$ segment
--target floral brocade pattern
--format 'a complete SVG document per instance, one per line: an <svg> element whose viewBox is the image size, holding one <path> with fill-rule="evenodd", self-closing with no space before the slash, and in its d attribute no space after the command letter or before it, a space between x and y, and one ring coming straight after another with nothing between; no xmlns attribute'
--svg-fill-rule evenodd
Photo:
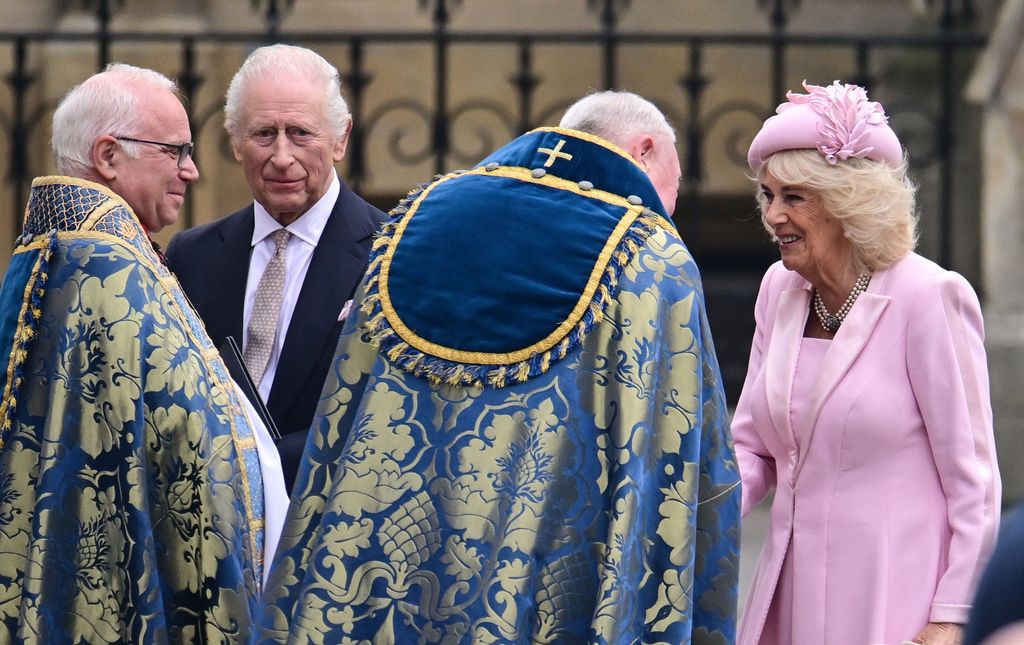
<svg viewBox="0 0 1024 645"><path fill-rule="evenodd" d="M348 322L313 427L260 617L261 637L283 643L730 643L735 635L739 496L738 477L714 350L707 327L697 271L684 245L672 231L655 231L623 272L620 292L582 346L541 376L507 388L453 387L416 379L378 355L360 331L361 319Z"/></svg>
<svg viewBox="0 0 1024 645"><path fill-rule="evenodd" d="M22 367L24 378L0 460L0 642L85 643L247 642L258 593L259 555L254 548L263 523L248 500L261 483L247 481L245 445L239 442L239 406L221 373L224 367L195 334L194 312L183 311L175 280L132 243L146 237L130 212L116 206L104 214L103 225L84 230L60 226L37 331ZM30 246L22 246L17 255L38 253Z"/></svg>

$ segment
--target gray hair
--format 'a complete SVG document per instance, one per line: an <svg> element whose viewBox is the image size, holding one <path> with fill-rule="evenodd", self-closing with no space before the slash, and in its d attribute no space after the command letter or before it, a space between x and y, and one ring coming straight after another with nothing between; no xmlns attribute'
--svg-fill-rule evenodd
<svg viewBox="0 0 1024 645"><path fill-rule="evenodd" d="M653 103L634 93L622 91L602 91L590 94L580 99L568 108L559 123L560 127L582 131L601 137L621 147L626 147L629 140L639 134L649 134L660 133L665 135L674 143L676 139L675 131L664 115Z"/></svg>
<svg viewBox="0 0 1024 645"><path fill-rule="evenodd" d="M177 88L173 80L153 70L120 63L111 63L101 72L72 88L63 98L53 114L51 147L59 173L83 178L90 175L94 169L91 159L91 148L97 138L104 135L121 136L135 134L143 117L138 96L140 87L154 87L176 92ZM138 145L130 142L121 142L122 147L128 156L137 157L139 153Z"/></svg>
<svg viewBox="0 0 1024 645"><path fill-rule="evenodd" d="M846 237L852 243L853 269L859 273L883 270L915 249L917 238L916 187L908 176L906 157L898 169L885 163L864 158L851 158L831 166L817 150L781 150L769 156L758 172L759 181L767 171L783 184L804 185L818 194L824 211L839 221ZM774 232L764 219L768 204L759 188L756 196L762 213L762 223L774 240Z"/></svg>
<svg viewBox="0 0 1024 645"><path fill-rule="evenodd" d="M325 116L334 139L339 140L347 131L351 118L348 106L341 93L341 83L338 69L313 50L291 45L277 44L258 48L249 55L232 79L227 90L225 108L225 128L233 141L238 142L242 134L240 130L244 96L250 81L265 75L284 75L302 78L309 78L321 82L327 104Z"/></svg>

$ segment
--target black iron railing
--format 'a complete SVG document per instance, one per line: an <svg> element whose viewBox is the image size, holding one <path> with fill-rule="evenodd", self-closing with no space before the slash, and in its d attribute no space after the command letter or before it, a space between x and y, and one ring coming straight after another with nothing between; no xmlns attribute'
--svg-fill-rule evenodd
<svg viewBox="0 0 1024 645"><path fill-rule="evenodd" d="M372 171L366 151L369 136L386 138L390 157L380 164L420 164L429 159L435 173L473 163L472 154L537 125L550 124L578 92L547 105L536 105L536 91L546 80L534 67L534 54L541 45L593 46L600 58L601 81L605 87L617 87L621 52L636 48L666 45L680 47L679 71L659 69L683 93L685 113L669 113L679 129L685 179L680 198L687 214L701 211L709 155L725 155L742 167L744 148L760 122L783 97L790 69L787 53L798 47L850 51L853 64L841 76L870 88L887 83L872 64L876 52L898 49L928 52L934 59L933 95L899 105L887 104L896 129L915 129L910 138L925 142L912 152L915 169L937 167L938 212L935 257L942 265L953 265L955 236L953 230L954 194L960 181L954 166L961 142L954 136L959 87L957 60L974 54L986 39L965 27L975 16L970 0L932 0L937 25L927 32L895 36L863 34L797 34L788 32L790 16L801 8L799 0L753 0L766 16L769 28L762 33L643 33L620 30L619 23L631 0L586 0L586 9L596 16L596 30L584 33L456 32L449 29L453 14L461 6L459 0L419 0L420 11L431 11L433 29L382 33L339 31L284 33L280 25L297 0L251 0L251 9L261 13L265 31L188 34L112 31L111 23L124 0L82 0L76 4L95 13L97 28L90 33L0 33L0 43L12 47L11 66L4 78L12 96L11 106L0 106L0 122L9 144L9 186L14 213L22 210L29 180L36 172L26 144L53 111L53 103L33 105L28 100L36 80L29 68L31 48L54 42L95 43L97 69L109 62L112 46L179 45L179 69L162 70L178 78L195 132L221 113L219 104L199 108L194 100L205 79L198 62L197 48L210 44L236 44L243 48L258 43L285 41L317 47L345 45L348 60L339 62L355 123L348 149L346 179L359 191ZM368 108L366 90L377 80L367 71L367 48L384 43L429 45L433 54L432 96L397 96ZM506 104L485 96L452 104L452 79L449 65L452 49L483 44L512 45L516 52L516 71L507 79L517 98ZM709 106L705 92L718 80L705 68L706 53L724 48L743 48L764 51L770 62L765 87ZM472 135L490 137L467 152L455 129L460 118L473 111L486 112L505 126L507 132ZM403 142L403 132L380 132L385 116L400 110L422 121L427 134L421 147L410 150ZM725 135L726 149L709 150L706 143L716 128L740 116L747 125ZM195 222L190 202L184 215L186 227ZM696 226L691 245L701 246Z"/></svg>
<svg viewBox="0 0 1024 645"><path fill-rule="evenodd" d="M767 18L766 28L759 33L716 32L645 33L620 29L620 19L632 0L575 0L595 17L594 30L585 33L453 31L449 23L462 4L457 0L419 0L420 11L430 11L432 29L382 33L335 31L289 33L282 29L285 16L299 0L251 0L251 9L262 13L263 31L179 34L113 31L110 24L124 0L67 0L95 14L97 29L88 33L0 33L0 47L11 47L10 66L4 75L12 101L0 107L0 122L9 152L8 183L12 213L22 213L30 179L42 170L43 161L28 153L28 143L53 112L53 101L32 102L37 79L29 62L33 50L55 42L94 43L97 70L110 61L112 47L177 46L178 68L160 70L179 79L194 135L222 113L219 100L201 107L196 100L205 81L199 50L208 45L237 45L240 51L257 44L283 41L347 52L333 61L340 67L354 120L344 173L349 185L386 208L398 195L373 195L372 180L397 166L429 166L436 173L467 166L517 133L556 121L561 110L587 88L551 88L550 74L537 68L538 51L555 47L589 47L598 59L598 81L606 88L618 87L624 55L643 48L668 46L678 51L678 70L661 64L656 71L666 93L677 97L666 111L678 128L684 175L677 211L685 238L705 270L705 285L720 359L731 399L739 390L752 331L751 314L758 273L773 254L760 236L752 246L748 240L758 232L749 189L733 196L708 194L709 161L728 158L738 174L745 172L745 149L760 123L780 101L799 68L792 59L794 51L846 52L851 63L834 76L869 87L874 95L883 94L892 124L910 150L914 175L927 178L923 188L936 212L923 226L932 228L932 247L925 254L970 276L978 267L955 266L966 242L957 232L978 224L977 177L957 172L977 156L977 137L966 138L957 130L966 109L958 99L963 76L986 38L969 26L975 14L970 0L931 0L935 26L905 35L791 33L788 27L792 13L801 9L799 0L750 0ZM367 98L376 82L369 59L380 45L425 45L432 55L429 91L401 94L371 103ZM507 80L512 100L468 92L474 80L452 76L452 52L484 45L507 46L514 54ZM724 49L763 52L767 71L762 86L710 102L710 90L728 84L707 61ZM890 69L894 51L928 61L911 72L927 90L917 95L894 91L903 80ZM422 134L410 145L407 130L387 128L396 112L416 122ZM463 124L469 114L485 113L498 128L467 130ZM386 141L386 158L369 158L370 142ZM559 64L592 67L594 63L567 56ZM191 199L184 214L185 227L195 223ZM725 211L741 226L720 228ZM16 234L20 218L13 217L10 225ZM225 139L220 152L231 155ZM542 88L548 99L538 102Z"/></svg>

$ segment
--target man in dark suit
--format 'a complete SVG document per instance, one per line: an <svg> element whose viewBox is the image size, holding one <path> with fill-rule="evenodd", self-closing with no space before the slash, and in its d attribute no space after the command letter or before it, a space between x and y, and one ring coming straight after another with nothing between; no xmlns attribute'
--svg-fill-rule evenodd
<svg viewBox="0 0 1024 645"><path fill-rule="evenodd" d="M254 50L233 78L227 93L225 126L254 197L254 203L220 220L178 234L167 248L168 263L203 320L215 344L232 335L241 344L246 365L282 436L278 446L289 491L302 454L305 439L350 301L364 271L372 237L385 215L358 197L339 180L333 165L344 158L352 118L341 94L338 70L314 51L300 47L275 45Z"/></svg>

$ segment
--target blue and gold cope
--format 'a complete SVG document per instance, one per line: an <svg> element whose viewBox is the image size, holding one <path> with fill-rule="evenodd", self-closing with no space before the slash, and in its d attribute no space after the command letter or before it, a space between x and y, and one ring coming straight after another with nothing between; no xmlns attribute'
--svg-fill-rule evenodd
<svg viewBox="0 0 1024 645"><path fill-rule="evenodd" d="M528 133L493 154L472 170L445 175L413 192L396 210L377 243L363 287L361 312L347 321L313 424L260 616L260 638L287 643L726 643L734 641L737 592L739 481L721 383L696 266L668 219L646 174L624 152L598 137L549 127Z"/></svg>
<svg viewBox="0 0 1024 645"><path fill-rule="evenodd" d="M0 356L6 357L0 387L0 642L86 643L247 642L258 597L263 543L263 490L255 439L221 360L173 276L164 268L134 213L123 200L101 185L68 177L45 177L34 180L24 226L0 292Z"/></svg>

